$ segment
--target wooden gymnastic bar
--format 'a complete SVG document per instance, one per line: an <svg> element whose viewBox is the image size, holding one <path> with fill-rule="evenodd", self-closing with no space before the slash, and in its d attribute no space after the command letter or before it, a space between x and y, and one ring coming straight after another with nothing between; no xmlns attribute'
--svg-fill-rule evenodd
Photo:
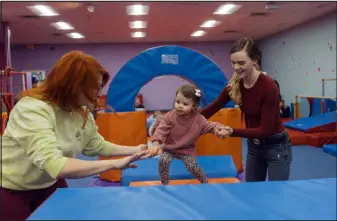
<svg viewBox="0 0 337 221"><path fill-rule="evenodd" d="M298 102L298 98L312 98L325 99L329 99L336 100L337 97L327 96L315 96L301 95L295 95L296 102Z"/></svg>
<svg viewBox="0 0 337 221"><path fill-rule="evenodd" d="M323 78L321 79L322 85L322 96L325 96L325 82L330 81L336 81L337 79L337 78Z"/></svg>
<svg viewBox="0 0 337 221"><path fill-rule="evenodd" d="M1 75L8 75L9 74L14 75L12 74L17 75L26 75L26 72L22 72L12 71L5 73L5 71L3 70L1 70Z"/></svg>
<svg viewBox="0 0 337 221"><path fill-rule="evenodd" d="M337 79L337 78L323 78L320 80L325 81L336 81Z"/></svg>
<svg viewBox="0 0 337 221"><path fill-rule="evenodd" d="M327 96L318 96L302 95L295 95L294 113L294 115L295 119L299 118L299 99L302 98L314 98L321 99L321 109L323 113L324 111L324 99L326 99L337 100L337 97Z"/></svg>

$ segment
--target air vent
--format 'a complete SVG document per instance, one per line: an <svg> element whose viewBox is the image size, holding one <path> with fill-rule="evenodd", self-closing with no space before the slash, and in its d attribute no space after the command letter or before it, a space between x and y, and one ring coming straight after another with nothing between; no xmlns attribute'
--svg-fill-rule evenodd
<svg viewBox="0 0 337 221"><path fill-rule="evenodd" d="M52 36L61 36L61 34L59 33L53 33Z"/></svg>
<svg viewBox="0 0 337 221"><path fill-rule="evenodd" d="M255 13L252 13L251 12L250 17L265 17L269 15L269 13L263 12L259 12Z"/></svg>
<svg viewBox="0 0 337 221"><path fill-rule="evenodd" d="M24 19L40 19L40 17L36 15L21 15L23 16L18 16Z"/></svg>
<svg viewBox="0 0 337 221"><path fill-rule="evenodd" d="M224 31L224 33L237 33L239 31L233 30L228 30Z"/></svg>

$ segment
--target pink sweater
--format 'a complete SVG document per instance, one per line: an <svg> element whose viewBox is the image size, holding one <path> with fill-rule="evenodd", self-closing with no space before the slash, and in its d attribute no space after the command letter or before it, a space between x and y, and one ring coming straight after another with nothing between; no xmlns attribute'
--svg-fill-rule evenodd
<svg viewBox="0 0 337 221"><path fill-rule="evenodd" d="M153 136L152 137L152 141L158 141L162 146L162 150L166 151L191 155L196 156L196 148L195 143L198 138L202 135L208 133L214 133L214 128L221 125L221 124L214 122L207 121L205 117L198 112L196 112L188 116L183 116L176 114L176 110L173 110L164 115L164 116L157 127Z"/></svg>

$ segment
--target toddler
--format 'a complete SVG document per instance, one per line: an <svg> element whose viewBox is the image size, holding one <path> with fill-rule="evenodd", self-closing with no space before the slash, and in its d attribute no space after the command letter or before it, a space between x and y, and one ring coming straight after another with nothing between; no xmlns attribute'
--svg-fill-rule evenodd
<svg viewBox="0 0 337 221"><path fill-rule="evenodd" d="M161 183L166 186L169 182L169 167L173 159L176 158L182 161L190 172L202 183L207 183L208 181L204 171L201 169L196 160L196 148L195 141L202 135L208 133L212 133L220 137L225 127L219 123L207 121L207 119L199 113L198 108L201 96L201 91L192 85L185 85L177 89L174 109L164 115L154 133L152 137L152 151L158 152L161 144L162 151L160 155L159 166L158 164Z"/></svg>

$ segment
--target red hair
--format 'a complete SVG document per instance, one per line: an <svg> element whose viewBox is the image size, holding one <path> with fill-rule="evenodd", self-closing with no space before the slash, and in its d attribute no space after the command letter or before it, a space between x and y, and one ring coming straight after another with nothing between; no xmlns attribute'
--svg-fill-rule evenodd
<svg viewBox="0 0 337 221"><path fill-rule="evenodd" d="M110 77L108 73L96 59L80 51L70 51L64 55L58 60L46 79L42 84L35 88L24 91L21 93L20 97L30 96L44 101L50 103L58 105L63 110L69 110L69 108L79 110L81 109L80 99L80 95L84 94L89 101L96 104L97 92L106 85ZM99 85L99 80L100 74L103 78L102 85Z"/></svg>

